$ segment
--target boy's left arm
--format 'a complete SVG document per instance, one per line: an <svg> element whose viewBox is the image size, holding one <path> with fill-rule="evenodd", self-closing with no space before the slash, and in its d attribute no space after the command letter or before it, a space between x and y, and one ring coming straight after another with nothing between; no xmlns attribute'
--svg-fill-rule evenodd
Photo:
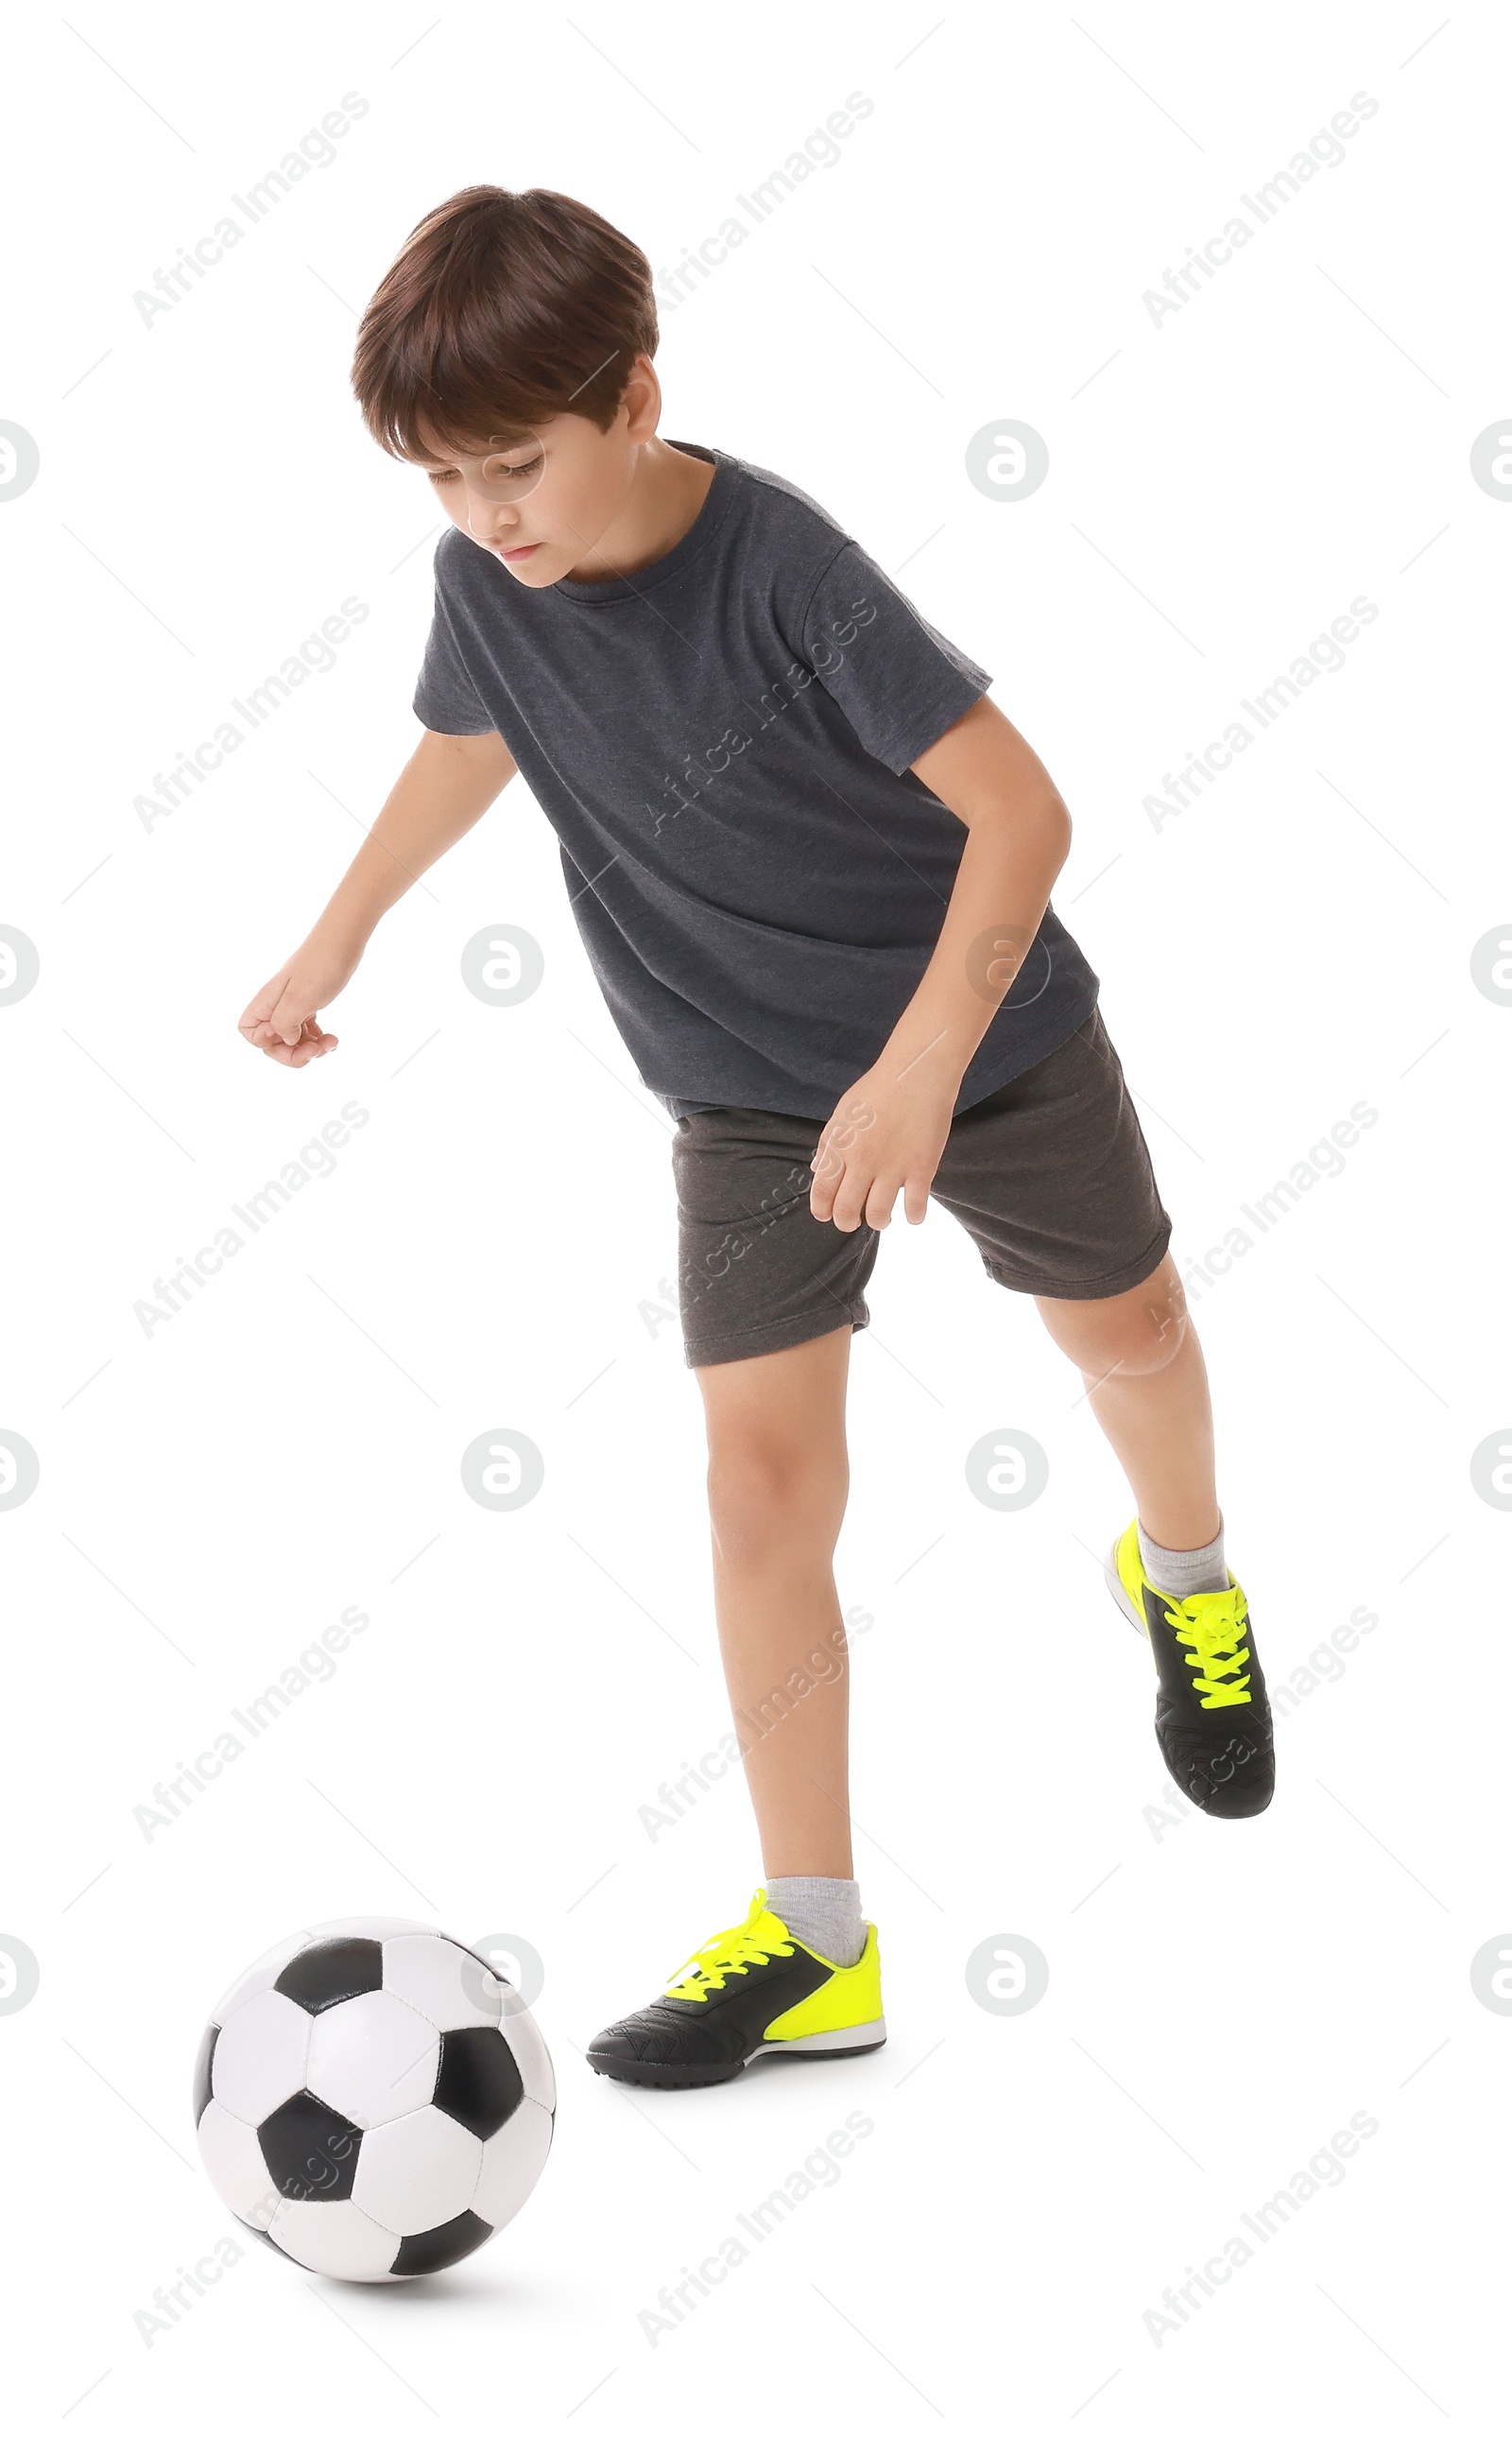
<svg viewBox="0 0 1512 2437"><path fill-rule="evenodd" d="M1006 717L983 695L912 766L915 776L964 822L969 832L937 945L917 989L873 1068L845 1094L823 1131L813 1160L812 1212L849 1233L863 1221L878 1229L888 1226L899 1188L910 1223L922 1222L964 1074L1034 938L1071 841L1069 814L1042 763Z"/></svg>

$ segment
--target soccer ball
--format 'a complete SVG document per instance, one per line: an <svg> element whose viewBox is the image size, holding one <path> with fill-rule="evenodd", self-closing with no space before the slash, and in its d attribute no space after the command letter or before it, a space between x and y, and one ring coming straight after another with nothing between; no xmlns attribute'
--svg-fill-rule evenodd
<svg viewBox="0 0 1512 2437"><path fill-rule="evenodd" d="M361 1917L326 1922L290 1936L250 1966L214 2008L197 2060L194 2104L200 2151L216 2190L248 2230L299 2264L340 2280L370 2282L401 2280L452 2265L483 2243L520 2210L542 2172L552 2136L555 2087L547 2048L516 1990L460 1941L408 1920Z"/></svg>

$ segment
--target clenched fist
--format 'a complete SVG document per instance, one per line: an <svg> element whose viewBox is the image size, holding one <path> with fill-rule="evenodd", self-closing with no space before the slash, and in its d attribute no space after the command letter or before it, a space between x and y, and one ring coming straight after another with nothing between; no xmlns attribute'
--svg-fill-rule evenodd
<svg viewBox="0 0 1512 2437"><path fill-rule="evenodd" d="M330 1003L347 984L360 960L361 949L323 938L317 929L294 956L255 995L239 1020L238 1029L251 1044L286 1066L302 1067L338 1047L338 1036L322 1030L317 1019L319 1010Z"/></svg>

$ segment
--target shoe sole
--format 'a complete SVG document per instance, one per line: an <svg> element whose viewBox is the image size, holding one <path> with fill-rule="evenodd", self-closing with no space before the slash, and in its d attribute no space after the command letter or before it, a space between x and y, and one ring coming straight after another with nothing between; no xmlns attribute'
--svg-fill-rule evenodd
<svg viewBox="0 0 1512 2437"><path fill-rule="evenodd" d="M827 2060L869 2054L887 2041L884 2016L872 2023L791 2040L764 2042L746 2058L730 2066L711 2067L641 2066L618 2060L600 2060L589 2055L591 2068L602 2077L638 2087L675 2090L716 2086L735 2079L755 2060L762 2056L807 2057Z"/></svg>

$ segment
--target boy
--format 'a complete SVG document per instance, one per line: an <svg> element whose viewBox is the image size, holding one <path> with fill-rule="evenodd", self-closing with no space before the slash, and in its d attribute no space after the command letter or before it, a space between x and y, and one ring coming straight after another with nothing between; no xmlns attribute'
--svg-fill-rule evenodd
<svg viewBox="0 0 1512 2437"><path fill-rule="evenodd" d="M864 1289L897 1200L916 1225L931 1193L968 1229L992 1280L1034 1299L1054 1341L1076 1364L1138 1502L1106 1564L1115 1598L1152 1643L1157 1674L1156 1733L1167 1766L1191 1800L1218 1818L1256 1815L1273 1793L1271 1720L1243 1591L1225 1560L1206 1376L1142 1132L1097 1006L1098 980L1048 903L1069 844L1069 813L1031 746L987 698L988 675L921 619L876 563L800 488L717 449L660 439L654 299L646 256L598 215L565 196L477 186L454 196L415 229L363 316L352 378L368 427L389 453L424 466L455 528L437 548L435 611L413 708L426 730L325 913L240 1020L250 1043L295 1067L338 1045L317 1018L350 978L377 919L520 772L558 834L572 907L597 976L641 1078L674 1115L682 1328L705 1407L715 1604L731 1709L757 1730L742 1753L768 1875L744 1921L707 1941L659 1998L592 2042L597 2071L642 2086L688 2089L732 2078L757 2053L854 2055L885 2038L876 1927L862 1920L848 1831L845 1639L830 1564L848 1489L843 1413L850 1335L869 1323Z"/></svg>

